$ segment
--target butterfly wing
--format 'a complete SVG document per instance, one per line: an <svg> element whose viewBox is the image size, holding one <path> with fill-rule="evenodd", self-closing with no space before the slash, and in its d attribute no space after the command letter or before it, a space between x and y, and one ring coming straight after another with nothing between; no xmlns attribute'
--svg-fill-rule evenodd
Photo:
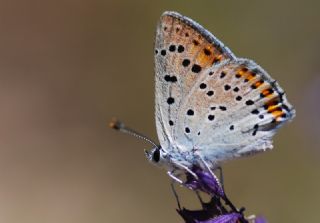
<svg viewBox="0 0 320 223"><path fill-rule="evenodd" d="M278 128L295 116L295 111L288 101L284 92L276 81L275 81L259 66L253 61L246 59L237 59L228 61L218 68L211 68L205 71L200 80L196 83L196 87L192 89L184 105L178 110L177 133L179 142L188 141L192 148L180 147L186 150L194 148L204 157L207 162L215 162L256 153L272 148L272 137ZM188 114L189 109L193 111L193 115ZM214 72L212 76L205 75L211 72ZM214 92L209 95L208 92Z"/></svg>
<svg viewBox="0 0 320 223"><path fill-rule="evenodd" d="M220 41L198 24L190 19L174 12L165 12L161 17L157 28L155 46L155 95L156 107L155 107L157 131L160 143L162 147L166 148L179 142L176 136L177 125L179 111L182 105L197 81L201 76L203 71L211 67L217 67L225 61L235 59L235 57L228 48L225 47Z"/></svg>
<svg viewBox="0 0 320 223"><path fill-rule="evenodd" d="M194 150L201 154L207 162L215 162L260 152L272 147L272 137L278 128L295 116L295 111L288 101L281 87L259 66L253 61L246 59L239 59L215 37L198 24L190 19L173 12L166 12L162 16L157 29L155 48L156 94L156 121L158 134L161 145L165 148L176 149L181 153Z"/></svg>

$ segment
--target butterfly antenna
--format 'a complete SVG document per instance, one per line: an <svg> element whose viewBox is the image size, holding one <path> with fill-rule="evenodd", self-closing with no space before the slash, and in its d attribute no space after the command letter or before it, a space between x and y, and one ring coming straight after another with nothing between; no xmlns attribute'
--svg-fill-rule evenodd
<svg viewBox="0 0 320 223"><path fill-rule="evenodd" d="M114 119L109 123L109 127L124 133L131 135L135 137L143 140L150 143L151 144L157 148L159 148L159 146L153 141L147 137L140 133L132 129L125 126L124 123L116 119Z"/></svg>

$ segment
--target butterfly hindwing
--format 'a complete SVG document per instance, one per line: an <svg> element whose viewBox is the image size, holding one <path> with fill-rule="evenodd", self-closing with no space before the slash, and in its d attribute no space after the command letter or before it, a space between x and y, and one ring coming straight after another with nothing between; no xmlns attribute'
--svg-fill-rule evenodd
<svg viewBox="0 0 320 223"><path fill-rule="evenodd" d="M184 99L186 101L179 111L178 118L179 125L175 134L181 137L176 139L178 144L182 144L187 141L187 147L183 147L185 150L196 149L201 153L209 160L223 160L263 151L272 147L271 137L275 134L277 128L294 117L295 113L292 107L287 100L283 91L277 83L259 66L255 62L245 59L236 59L225 63L218 67L207 69L195 85L188 97Z"/></svg>

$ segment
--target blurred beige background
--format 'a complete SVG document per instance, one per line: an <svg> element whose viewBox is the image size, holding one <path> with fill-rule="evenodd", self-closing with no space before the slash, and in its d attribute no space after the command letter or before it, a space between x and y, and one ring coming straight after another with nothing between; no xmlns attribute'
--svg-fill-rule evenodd
<svg viewBox="0 0 320 223"><path fill-rule="evenodd" d="M289 100L297 108L297 117L293 123L282 128L275 138L275 149L268 153L227 163L224 167L225 183L228 194L238 207L245 206L248 214L264 214L270 222L319 222L320 184L320 134L320 74L319 54L320 50L320 2L311 0L303 1L248 1L181 1L177 0L155 1L102 1L88 0L44 1L0 0L0 222L11 223L47 223L162 222L183 222L175 212L176 204L169 187L169 180L164 172L149 164L144 157L143 149L149 149L149 144L108 129L107 124L111 117L117 116L131 126L156 139L153 109L154 102L153 41L156 23L162 12L166 10L175 10L196 20L212 32L233 50L236 55L253 59L266 69L286 90ZM185 190L179 190L183 195L183 202L188 207L198 207L193 194Z"/></svg>

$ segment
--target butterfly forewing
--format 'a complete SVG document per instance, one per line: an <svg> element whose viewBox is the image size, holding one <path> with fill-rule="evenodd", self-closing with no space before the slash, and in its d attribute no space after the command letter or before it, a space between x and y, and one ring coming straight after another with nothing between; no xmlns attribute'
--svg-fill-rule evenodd
<svg viewBox="0 0 320 223"><path fill-rule="evenodd" d="M179 109L185 101L184 99L189 95L191 90L203 72L205 70L211 67L215 67L227 60L234 59L234 55L217 39L198 24L185 17L173 12L166 12L161 17L157 29L155 46L155 50L156 96L156 117L157 129L160 142L166 148L168 144L168 139L173 145L178 137L174 132L177 127L178 113Z"/></svg>

